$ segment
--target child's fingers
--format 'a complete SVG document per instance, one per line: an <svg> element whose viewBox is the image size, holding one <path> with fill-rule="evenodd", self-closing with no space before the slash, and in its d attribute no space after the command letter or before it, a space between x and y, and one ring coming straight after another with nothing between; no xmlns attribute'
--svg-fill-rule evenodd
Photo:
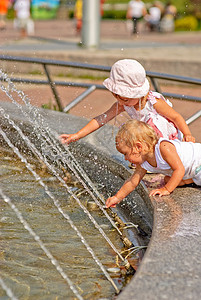
<svg viewBox="0 0 201 300"><path fill-rule="evenodd" d="M74 136L75 135L68 134L63 134L59 136L60 139L62 144L68 144L77 140L76 139Z"/></svg>
<svg viewBox="0 0 201 300"><path fill-rule="evenodd" d="M195 138L191 135L187 135L183 137L185 138L183 140L187 142L191 142L195 143Z"/></svg>
<svg viewBox="0 0 201 300"><path fill-rule="evenodd" d="M149 194L149 196L154 196L159 195L159 197L171 194L164 188L160 188L162 189L158 189L152 190Z"/></svg>
<svg viewBox="0 0 201 300"><path fill-rule="evenodd" d="M68 135L66 134L61 134L59 137L60 140L63 141L67 139L68 137Z"/></svg>
<svg viewBox="0 0 201 300"><path fill-rule="evenodd" d="M62 138L61 141L62 145L63 144L69 143L68 142L66 138Z"/></svg>
<svg viewBox="0 0 201 300"><path fill-rule="evenodd" d="M106 201L106 206L107 208L112 207L116 207L117 202L116 199L110 198L109 197Z"/></svg>
<svg viewBox="0 0 201 300"><path fill-rule="evenodd" d="M58 137L63 138L61 137L66 137L68 135L66 134L62 134Z"/></svg>
<svg viewBox="0 0 201 300"><path fill-rule="evenodd" d="M150 196L155 196L160 194L159 191L160 190L154 190L150 192L149 195Z"/></svg>
<svg viewBox="0 0 201 300"><path fill-rule="evenodd" d="M110 204L112 205L107 205L106 208L112 207L113 208L117 207L116 206L116 204Z"/></svg>
<svg viewBox="0 0 201 300"><path fill-rule="evenodd" d="M71 135L69 134L62 134L58 137L61 139L65 139L69 137Z"/></svg>
<svg viewBox="0 0 201 300"><path fill-rule="evenodd" d="M156 196L157 195L162 196L163 194L161 190L159 189L154 189L156 190L152 190L149 195L150 196Z"/></svg>

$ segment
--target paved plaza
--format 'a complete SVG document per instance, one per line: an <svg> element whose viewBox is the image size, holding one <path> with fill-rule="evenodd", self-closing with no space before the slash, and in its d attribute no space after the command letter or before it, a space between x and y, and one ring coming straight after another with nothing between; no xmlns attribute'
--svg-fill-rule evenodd
<svg viewBox="0 0 201 300"><path fill-rule="evenodd" d="M13 30L12 22L8 22L6 31L0 31L0 55L9 55L48 58L97 64L110 66L117 60L121 58L131 58L139 60L144 66L146 70L193 77L201 79L201 32L170 33L166 34L145 32L142 26L139 36L132 37L127 30L125 22L121 21L101 21L101 29L100 44L98 49L85 49L80 46L80 37L75 34L74 20L53 20L51 21L35 21L35 36L24 39L19 39L19 34ZM201 291L200 281L201 275L201 262L200 253L201 241L200 236L201 220L200 189L191 187L178 188L170 195L161 200L151 199L154 207L154 221L152 237L142 263L132 281L118 297L119 300L131 299L142 300L146 299L155 300L168 299L173 300L188 299L199 299ZM114 100L108 91L96 91L96 96L92 95L82 102L81 106L77 106L68 114L47 110L53 129L61 133L67 128L71 130L78 130L83 122L88 122L80 117L77 122L72 122L73 115L82 116L89 118L102 112ZM102 129L85 138L86 142L94 149L94 145L104 153L105 157L113 158L114 149L110 144L112 139L107 140ZM23 90L30 95L34 105L41 106L42 100L50 97L51 91L47 91L47 87L37 88L33 85L28 89L22 86ZM191 114L201 108L201 103L183 102L174 100L174 107L186 118ZM76 87L72 93L69 89L59 90L65 105L70 101L70 97L76 97L80 92ZM190 126L192 132L201 143L200 119ZM175 91L189 92L182 86L175 86L168 87ZM190 92L200 97L200 87L191 87ZM148 190L158 184L157 179L152 179L147 186ZM16 117L16 111L9 111L9 116ZM105 150L109 146L110 154ZM6 66L2 61L2 66Z"/></svg>

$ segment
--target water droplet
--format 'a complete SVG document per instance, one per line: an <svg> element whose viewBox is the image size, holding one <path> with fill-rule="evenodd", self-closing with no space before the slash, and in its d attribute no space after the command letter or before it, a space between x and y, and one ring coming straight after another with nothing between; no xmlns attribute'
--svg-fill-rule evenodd
<svg viewBox="0 0 201 300"><path fill-rule="evenodd" d="M111 273L119 273L120 272L120 268L116 267L112 267L114 268L108 268L107 271Z"/></svg>

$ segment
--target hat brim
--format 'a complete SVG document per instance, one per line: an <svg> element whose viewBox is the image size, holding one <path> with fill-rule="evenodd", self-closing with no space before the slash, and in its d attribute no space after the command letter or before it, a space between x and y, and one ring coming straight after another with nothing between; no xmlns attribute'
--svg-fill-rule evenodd
<svg viewBox="0 0 201 300"><path fill-rule="evenodd" d="M146 96L149 91L150 87L149 82L147 78L145 78L145 81L143 85L138 87L139 86L133 87L127 86L125 85L115 84L114 81L109 78L108 78L104 80L103 85L110 91L122 97L129 98L140 98Z"/></svg>

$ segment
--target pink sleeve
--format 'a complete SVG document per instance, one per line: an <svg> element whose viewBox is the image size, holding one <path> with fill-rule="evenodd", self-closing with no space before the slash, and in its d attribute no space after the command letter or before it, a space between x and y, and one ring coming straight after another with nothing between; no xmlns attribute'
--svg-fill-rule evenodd
<svg viewBox="0 0 201 300"><path fill-rule="evenodd" d="M157 102L156 97L152 94L154 93L150 91L148 95L148 99L147 100L153 105Z"/></svg>
<svg viewBox="0 0 201 300"><path fill-rule="evenodd" d="M157 99L163 99L165 101L167 100L162 96L164 95L159 94L161 93L155 92L150 91L148 95L148 99L153 106L157 101Z"/></svg>

